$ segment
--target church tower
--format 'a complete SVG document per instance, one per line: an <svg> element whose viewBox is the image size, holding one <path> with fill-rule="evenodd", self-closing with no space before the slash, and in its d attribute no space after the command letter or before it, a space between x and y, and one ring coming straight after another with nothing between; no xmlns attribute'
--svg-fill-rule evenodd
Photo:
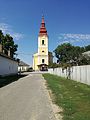
<svg viewBox="0 0 90 120"><path fill-rule="evenodd" d="M39 33L38 38L38 53L34 54L33 59L33 69L36 70L42 70L43 71L48 70L48 36L47 31L45 26L44 17L42 17L42 20Z"/></svg>

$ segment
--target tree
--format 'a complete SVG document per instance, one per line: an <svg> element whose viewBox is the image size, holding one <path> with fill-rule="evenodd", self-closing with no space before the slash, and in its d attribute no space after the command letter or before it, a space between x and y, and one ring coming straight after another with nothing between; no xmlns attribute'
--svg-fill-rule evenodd
<svg viewBox="0 0 90 120"><path fill-rule="evenodd" d="M13 56L17 50L18 46L18 45L14 43L13 37L8 34L4 35L3 34L1 30L0 31L0 42L2 45L6 55L7 53L8 55L8 50L10 50L11 55L10 55L13 59Z"/></svg>
<svg viewBox="0 0 90 120"><path fill-rule="evenodd" d="M58 64L56 63L49 63L48 67L51 68L57 68L58 66Z"/></svg>
<svg viewBox="0 0 90 120"><path fill-rule="evenodd" d="M0 30L0 42L1 44L4 37L2 30Z"/></svg>
<svg viewBox="0 0 90 120"><path fill-rule="evenodd" d="M69 65L70 64L77 65L78 64L79 65L83 63L80 61L83 61L82 58L84 59L84 57L82 57L82 53L85 52L85 48L84 47L74 46L69 43L65 43L60 45L53 51L55 52L55 56L57 57L59 65L60 64L67 63Z"/></svg>
<svg viewBox="0 0 90 120"><path fill-rule="evenodd" d="M14 40L13 40L12 36L11 36L8 34L7 33L4 37L3 42L4 43L2 43L4 48L6 52L9 50L10 50L11 55L10 55L13 59L13 56L17 50L18 45L14 44Z"/></svg>
<svg viewBox="0 0 90 120"><path fill-rule="evenodd" d="M80 58L80 64L83 65L90 65L90 56L86 55L82 55Z"/></svg>
<svg viewBox="0 0 90 120"><path fill-rule="evenodd" d="M90 51L90 45L89 45L85 47L85 51Z"/></svg>

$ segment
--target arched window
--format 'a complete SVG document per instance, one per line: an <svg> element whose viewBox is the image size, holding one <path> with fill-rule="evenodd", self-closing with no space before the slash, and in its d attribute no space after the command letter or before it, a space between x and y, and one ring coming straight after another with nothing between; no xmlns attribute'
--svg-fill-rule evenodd
<svg viewBox="0 0 90 120"><path fill-rule="evenodd" d="M43 39L42 41L42 45L44 45L45 44Z"/></svg>
<svg viewBox="0 0 90 120"><path fill-rule="evenodd" d="M42 59L42 63L46 62L44 61L46 60Z"/></svg>

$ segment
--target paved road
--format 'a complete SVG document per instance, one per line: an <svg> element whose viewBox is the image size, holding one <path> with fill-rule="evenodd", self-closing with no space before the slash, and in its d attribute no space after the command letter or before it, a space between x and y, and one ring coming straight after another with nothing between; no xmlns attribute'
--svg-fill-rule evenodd
<svg viewBox="0 0 90 120"><path fill-rule="evenodd" d="M51 107L47 92L44 85L44 81L41 74L29 74L29 75L23 78L20 78L20 80L16 81L15 82L8 85L2 88L0 88L0 120L55 120L55 119L54 115L52 111L52 107Z"/></svg>

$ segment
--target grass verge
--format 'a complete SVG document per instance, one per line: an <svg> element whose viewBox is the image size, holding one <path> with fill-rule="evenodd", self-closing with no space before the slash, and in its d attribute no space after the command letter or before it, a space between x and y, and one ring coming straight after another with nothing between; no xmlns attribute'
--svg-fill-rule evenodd
<svg viewBox="0 0 90 120"><path fill-rule="evenodd" d="M63 111L62 113L59 113L63 115L63 120L90 120L90 86L70 80L54 75L48 74L43 74L43 77L47 80L47 84L48 88L52 90L52 94L54 95L54 103L61 107L62 107Z"/></svg>

